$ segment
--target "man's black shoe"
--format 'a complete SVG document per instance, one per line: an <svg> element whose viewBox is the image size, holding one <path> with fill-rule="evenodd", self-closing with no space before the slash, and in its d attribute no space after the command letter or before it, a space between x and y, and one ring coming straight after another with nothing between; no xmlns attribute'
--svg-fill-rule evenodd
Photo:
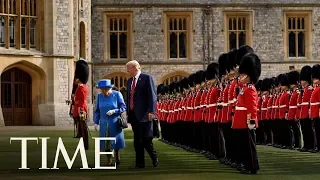
<svg viewBox="0 0 320 180"><path fill-rule="evenodd" d="M145 165L144 165L139 164L134 167L136 168L145 168Z"/></svg>
<svg viewBox="0 0 320 180"><path fill-rule="evenodd" d="M157 157L156 159L152 161L153 163L153 167L157 167L159 163L159 161Z"/></svg>

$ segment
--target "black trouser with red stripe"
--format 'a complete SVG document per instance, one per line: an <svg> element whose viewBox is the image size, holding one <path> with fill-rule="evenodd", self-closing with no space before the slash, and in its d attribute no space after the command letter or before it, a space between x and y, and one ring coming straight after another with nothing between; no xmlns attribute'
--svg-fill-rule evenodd
<svg viewBox="0 0 320 180"><path fill-rule="evenodd" d="M257 172L259 169L259 165L256 148L255 136L255 132L254 130L244 129L233 129L235 137L236 137L235 142L236 151L240 154L242 154L237 157L240 164L241 163L246 167L244 168L253 172Z"/></svg>
<svg viewBox="0 0 320 180"><path fill-rule="evenodd" d="M316 141L317 147L317 149L320 150L320 118L315 118L311 121L313 121L315 129L316 139L317 143Z"/></svg>
<svg viewBox="0 0 320 180"><path fill-rule="evenodd" d="M234 160L233 157L233 152L232 154L233 150L232 148L233 144L233 133L231 127L231 122L226 122L228 123L221 123L220 126L222 129L224 140L225 149L226 157L229 160Z"/></svg>
<svg viewBox="0 0 320 180"><path fill-rule="evenodd" d="M312 150L316 149L316 136L313 121L311 119L307 118L306 119L302 119L300 120L301 126L301 130L303 135L304 147L302 147L308 150Z"/></svg>
<svg viewBox="0 0 320 180"><path fill-rule="evenodd" d="M78 135L83 138L83 139L85 150L88 150L89 146L88 139L88 128L86 122L87 121L82 120L81 121L79 116L77 117L75 117L75 119L77 123L77 125Z"/></svg>

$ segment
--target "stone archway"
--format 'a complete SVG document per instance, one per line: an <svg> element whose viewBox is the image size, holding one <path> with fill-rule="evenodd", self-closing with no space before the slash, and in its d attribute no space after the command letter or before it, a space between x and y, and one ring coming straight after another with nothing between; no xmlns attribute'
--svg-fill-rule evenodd
<svg viewBox="0 0 320 180"><path fill-rule="evenodd" d="M5 107L2 105L0 108L0 114L3 114L3 118L5 123L5 126L10 125L30 125L41 124L40 114L39 109L39 104L45 104L46 100L46 75L42 68L34 64L27 61L20 61L6 67L1 74L1 94L0 98L1 104L6 103ZM11 113L14 112L17 117L10 117L14 119L9 121L10 116L10 112L8 112L8 107L11 107ZM26 117L30 115L30 119L25 118L25 120L17 120L14 118L19 118L23 117L23 112ZM9 94L12 99L11 104L7 104ZM16 94L12 95L7 91L10 90L16 91ZM30 111L29 114L26 110ZM10 83L10 85L7 84Z"/></svg>
<svg viewBox="0 0 320 180"><path fill-rule="evenodd" d="M172 72L162 77L159 82L167 85L171 83L172 82L176 82L180 80L185 77L189 76L190 74L184 71L174 71L176 72Z"/></svg>

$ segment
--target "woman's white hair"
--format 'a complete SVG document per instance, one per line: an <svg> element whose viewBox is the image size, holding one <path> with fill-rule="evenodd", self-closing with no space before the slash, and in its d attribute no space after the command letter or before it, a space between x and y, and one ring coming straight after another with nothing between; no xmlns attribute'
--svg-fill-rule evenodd
<svg viewBox="0 0 320 180"><path fill-rule="evenodd" d="M127 61L126 66L132 66L136 68L137 70L141 70L140 63L139 65L138 61L134 60L132 60L128 62Z"/></svg>

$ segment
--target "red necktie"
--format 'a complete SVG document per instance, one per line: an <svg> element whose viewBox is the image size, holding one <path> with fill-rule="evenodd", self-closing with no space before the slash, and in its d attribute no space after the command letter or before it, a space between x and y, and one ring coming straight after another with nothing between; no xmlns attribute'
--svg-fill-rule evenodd
<svg viewBox="0 0 320 180"><path fill-rule="evenodd" d="M132 83L132 85L130 93L130 109L133 110L134 105L133 101L133 97L136 83L135 81L135 77L134 76Z"/></svg>

